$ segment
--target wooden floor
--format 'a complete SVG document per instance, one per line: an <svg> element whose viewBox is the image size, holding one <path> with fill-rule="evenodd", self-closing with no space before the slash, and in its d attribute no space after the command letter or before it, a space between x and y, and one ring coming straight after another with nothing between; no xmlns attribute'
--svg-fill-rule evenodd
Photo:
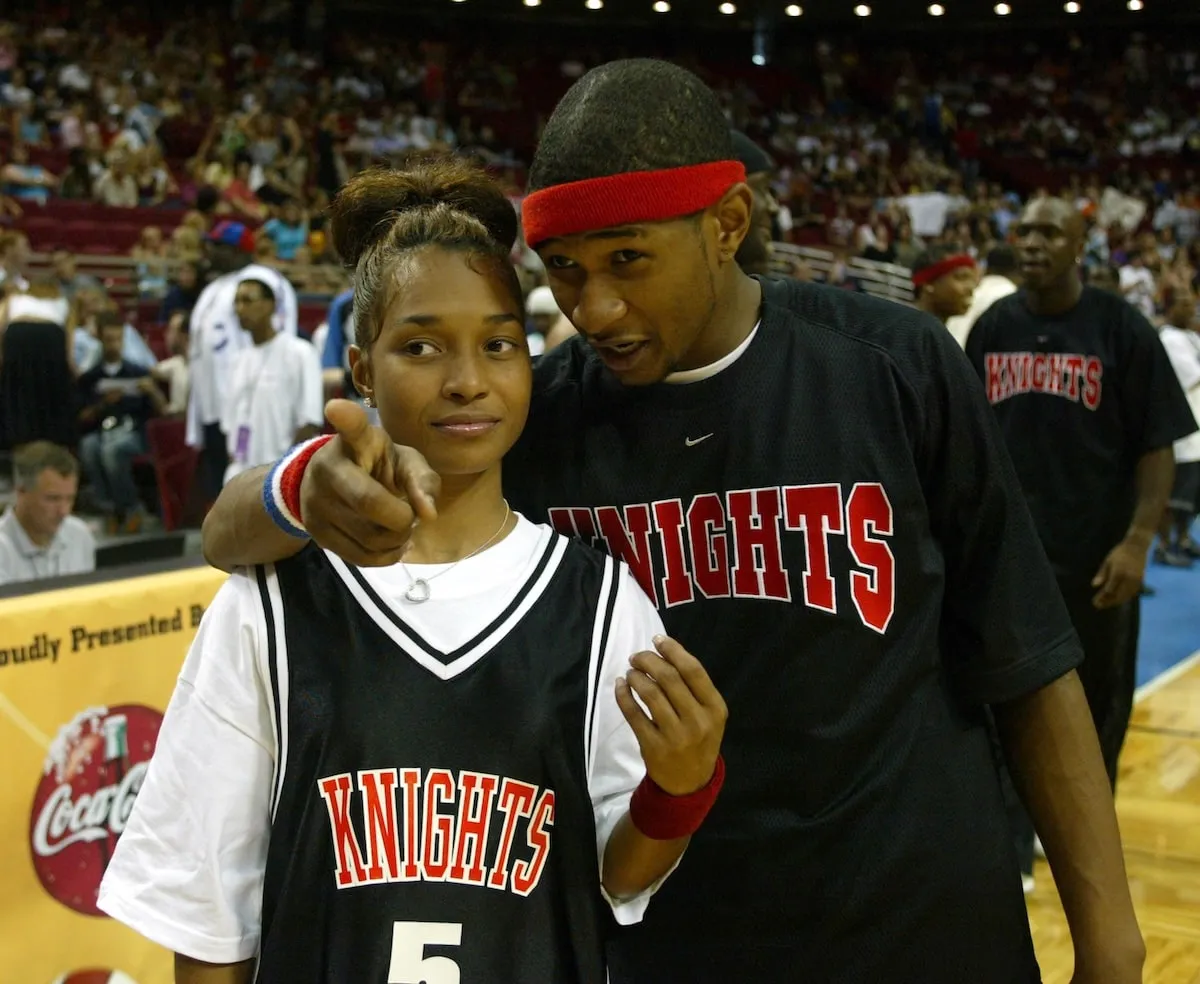
<svg viewBox="0 0 1200 984"><path fill-rule="evenodd" d="M1148 984L1200 984L1200 660L1193 658L1180 675L1142 697L1135 707L1131 727L1121 759L1117 803L1133 897L1148 952L1144 981ZM1042 860L1035 869L1036 888L1029 898L1029 914L1045 984L1069 984L1073 962L1070 939L1050 871Z"/></svg>

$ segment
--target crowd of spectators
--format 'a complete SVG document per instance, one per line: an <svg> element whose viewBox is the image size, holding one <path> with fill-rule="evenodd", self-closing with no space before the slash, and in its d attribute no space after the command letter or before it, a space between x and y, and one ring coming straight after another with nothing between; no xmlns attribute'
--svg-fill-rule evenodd
<svg viewBox="0 0 1200 984"><path fill-rule="evenodd" d="M188 318L207 278L205 241L217 224L236 220L252 232L253 263L284 273L303 299L342 297L349 282L326 237L325 208L350 173L417 153L455 151L487 166L519 201L526 162L556 98L587 68L611 57L652 52L648 48L542 45L527 38L495 37L485 49L468 38L417 42L339 28L310 49L198 14L150 26L94 2L67 22L36 11L0 26L0 292L40 291L70 308L64 323L70 370L78 378L117 372L159 380L161 401L139 382L144 414L181 414L186 406ZM775 158L776 240L828 251L828 279L854 287L847 264L856 257L908 267L931 246L950 244L981 259L1006 239L1027 197L1048 190L1069 194L1089 220L1088 275L1112 272L1128 299L1153 319L1163 314L1175 289L1200 279L1200 119L1200 60L1195 42L1169 36L1078 37L1042 38L966 37L936 50L908 41L808 39L765 68L671 52L714 86L730 119ZM152 352L138 323L99 279L76 270L75 253L114 252L109 242L37 241L51 261L48 274L31 275L31 221L50 208L72 202L138 222L127 252L135 294L154 300L161 344ZM105 504L131 493L86 473L100 468L93 448L84 476ZM515 258L530 291L542 284L537 258L520 249ZM17 438L0 418L0 448ZM795 276L813 276L802 261L789 266ZM129 529L123 506L109 520ZM337 376L337 353L323 364Z"/></svg>

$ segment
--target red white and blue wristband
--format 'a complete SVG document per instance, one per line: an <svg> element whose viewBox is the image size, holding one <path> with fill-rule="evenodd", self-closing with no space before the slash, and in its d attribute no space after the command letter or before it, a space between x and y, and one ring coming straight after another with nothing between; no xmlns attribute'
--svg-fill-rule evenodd
<svg viewBox="0 0 1200 984"><path fill-rule="evenodd" d="M263 490L263 500L266 511L277 526L286 533L297 538L308 538L309 534L303 524L300 505L300 489L305 469L314 454L330 440L334 435L321 435L297 445L275 464L265 479Z"/></svg>

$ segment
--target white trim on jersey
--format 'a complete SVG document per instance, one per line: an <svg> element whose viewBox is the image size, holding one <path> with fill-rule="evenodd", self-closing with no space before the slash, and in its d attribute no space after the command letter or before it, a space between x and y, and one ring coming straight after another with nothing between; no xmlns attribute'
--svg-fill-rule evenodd
<svg viewBox="0 0 1200 984"><path fill-rule="evenodd" d="M272 783L271 816L274 821L287 769L288 753L290 681L286 636L278 627L285 624L282 594L273 567L255 569L263 616L262 626L265 646L261 652L265 652L271 688L273 713L271 717L276 744L275 771Z"/></svg>
<svg viewBox="0 0 1200 984"><path fill-rule="evenodd" d="M524 616L542 595L556 573L568 546L568 540L546 528L542 531L543 549L534 555L525 571L515 581L516 586L499 616L479 634L455 651L447 653L430 644L400 612L385 601L386 590L375 585L370 570L352 567L332 553L327 553L328 559L362 609L388 637L418 664L443 681L454 678L469 669L488 654Z"/></svg>
<svg viewBox="0 0 1200 984"><path fill-rule="evenodd" d="M611 557L606 557L603 578L598 601L596 617L593 629L589 667L587 700L585 713L584 746L584 760L590 773L595 767L595 744L594 739L595 713L599 695L598 690L602 677L603 660L606 650L611 622L612 612L616 599L618 583L614 577L614 563Z"/></svg>

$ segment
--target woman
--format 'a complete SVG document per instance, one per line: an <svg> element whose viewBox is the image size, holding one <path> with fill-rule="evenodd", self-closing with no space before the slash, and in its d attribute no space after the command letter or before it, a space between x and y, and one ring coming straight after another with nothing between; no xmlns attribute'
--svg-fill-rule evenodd
<svg viewBox="0 0 1200 984"><path fill-rule="evenodd" d="M70 305L54 279L43 279L29 286L28 291L12 294L0 304L0 448L13 448L42 439L68 448L76 444L76 431L74 394L73 333L69 328Z"/></svg>
<svg viewBox="0 0 1200 984"><path fill-rule="evenodd" d="M621 923L636 922L656 884L671 870L720 786L724 704L697 662L660 634L662 623L626 568L511 512L501 493L501 460L524 427L532 387L519 285L507 258L516 234L515 212L494 183L460 163L442 161L401 173L368 172L354 179L333 205L333 235L339 254L356 265L354 381L394 442L419 448L442 478L435 513L427 501L406 557L389 568L357 569L311 546L275 567L234 574L205 616L160 733L156 754L101 889L100 908L177 952L177 982L323 982L376 981L588 984L604 982L601 886ZM289 514L299 509L284 463L273 486ZM311 444L292 453L295 462L313 453Z"/></svg>

